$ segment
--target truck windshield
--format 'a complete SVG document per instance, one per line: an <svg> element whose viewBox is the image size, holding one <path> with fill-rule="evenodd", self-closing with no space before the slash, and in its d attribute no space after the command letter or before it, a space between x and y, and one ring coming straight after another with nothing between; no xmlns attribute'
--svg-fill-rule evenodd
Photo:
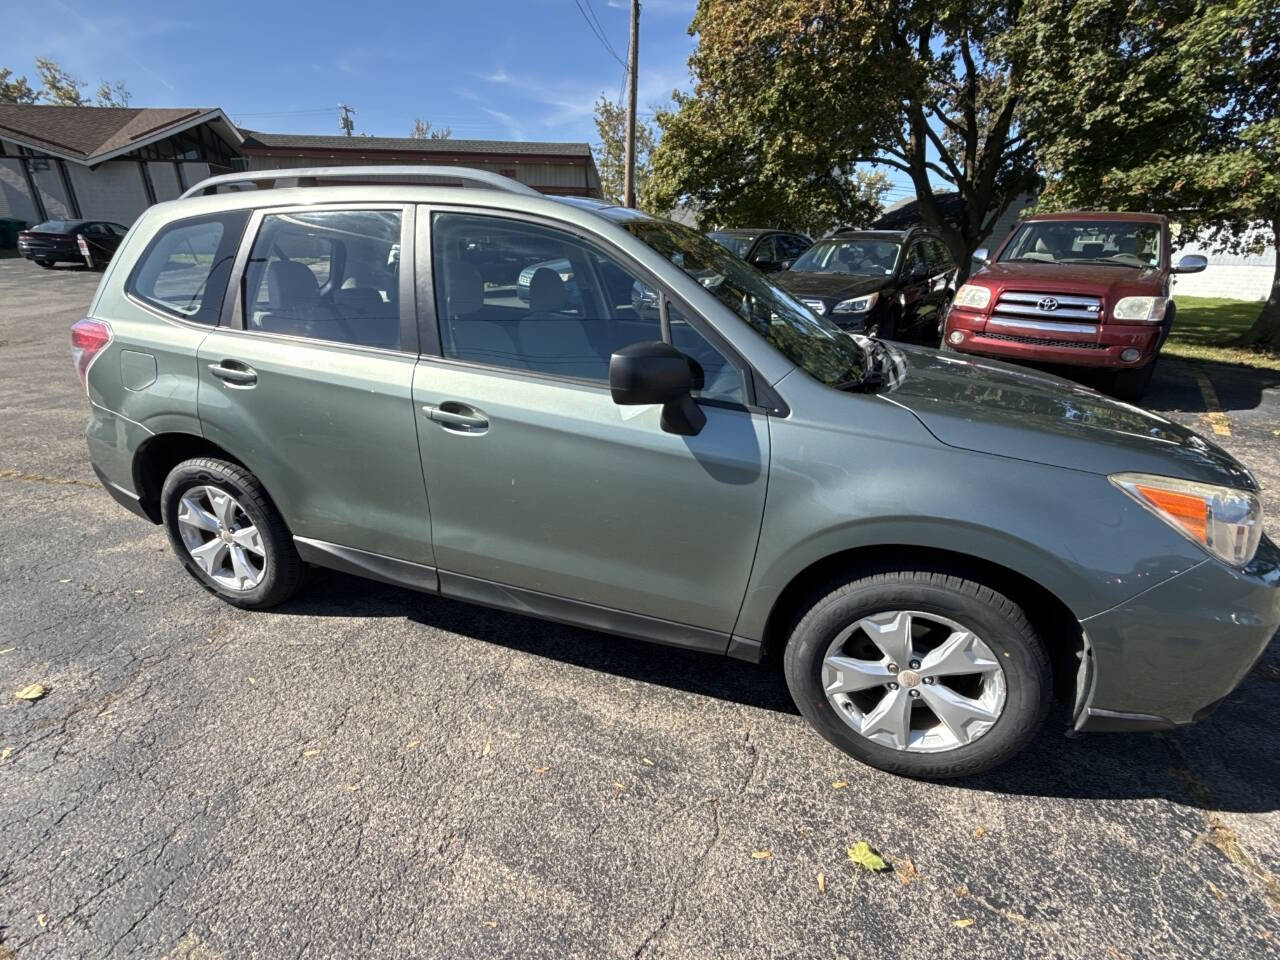
<svg viewBox="0 0 1280 960"><path fill-rule="evenodd" d="M646 219L623 221L619 225L684 271L748 323L787 358L816 379L832 387L864 380L868 359L863 349L839 328L816 315L769 282L765 276L714 241L671 221Z"/></svg>
<svg viewBox="0 0 1280 960"><path fill-rule="evenodd" d="M1000 262L1025 261L1052 263L1098 263L1140 269L1160 264L1162 233L1159 223L1144 222L1062 220L1025 222L999 255Z"/></svg>

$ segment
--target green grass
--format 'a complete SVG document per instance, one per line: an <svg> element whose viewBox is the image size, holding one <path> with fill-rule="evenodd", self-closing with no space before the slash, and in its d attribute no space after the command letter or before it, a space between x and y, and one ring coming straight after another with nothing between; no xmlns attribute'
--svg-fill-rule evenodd
<svg viewBox="0 0 1280 960"><path fill-rule="evenodd" d="M1162 353L1187 359L1249 366L1280 371L1280 353L1263 349L1232 346L1231 342L1250 328L1262 307L1262 301L1244 301L1215 298L1176 297L1177 313L1173 328Z"/></svg>

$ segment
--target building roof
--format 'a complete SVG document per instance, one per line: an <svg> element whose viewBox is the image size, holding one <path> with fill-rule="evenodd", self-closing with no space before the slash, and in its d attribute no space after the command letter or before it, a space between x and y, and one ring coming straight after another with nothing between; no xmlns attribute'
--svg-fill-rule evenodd
<svg viewBox="0 0 1280 960"><path fill-rule="evenodd" d="M908 197L890 207L876 220L871 224L871 229L903 230L924 224L917 199L913 197ZM935 193L934 198L942 219L955 222L963 209L963 205L958 192L947 191Z"/></svg>
<svg viewBox="0 0 1280 960"><path fill-rule="evenodd" d="M305 150L316 151L469 154L491 154L540 156L591 157L590 144L579 142L501 141L446 138L436 139L286 134L269 133L241 129L244 140L242 149L247 153Z"/></svg>
<svg viewBox="0 0 1280 960"><path fill-rule="evenodd" d="M0 136L28 147L83 164L96 164L117 155L126 153L201 123L212 121L219 125L224 136L237 142L240 135L219 108L133 108L57 106L53 105L0 104Z"/></svg>

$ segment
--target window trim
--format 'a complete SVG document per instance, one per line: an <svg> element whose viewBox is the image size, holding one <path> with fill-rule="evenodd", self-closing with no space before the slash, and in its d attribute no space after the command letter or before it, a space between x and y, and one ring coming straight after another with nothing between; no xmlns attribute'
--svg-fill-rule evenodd
<svg viewBox="0 0 1280 960"><path fill-rule="evenodd" d="M224 299L218 328L253 337L282 338L291 342L301 342L383 353L418 355L420 351L412 269L414 258L414 204L391 202L358 202L345 201L337 203L295 204L252 209L241 238L228 282L228 292ZM361 212L373 210L397 210L401 213L400 258L398 273L400 347L392 348L250 329L246 328L243 306L243 279L252 249L267 216L292 213L321 212Z"/></svg>
<svg viewBox="0 0 1280 960"><path fill-rule="evenodd" d="M132 265L123 285L126 298L137 306L165 320L207 330L219 327L226 310L228 289L236 267L238 252L250 216L247 210L239 208L171 220L158 227ZM218 242L218 250L222 249L224 242L230 244L230 252L235 251L227 281L227 285L223 287L221 305L218 315L209 321L202 321L173 309L142 294L136 287L139 274L160 240L173 230L214 221L222 223L225 232ZM234 238L236 218L239 222L240 238Z"/></svg>
<svg viewBox="0 0 1280 960"><path fill-rule="evenodd" d="M707 398L695 398L696 402L755 413L776 413L776 406L758 406L756 384L760 376L745 358L682 298L676 295L646 267L632 258L626 251L608 244L607 240L572 223L541 215L491 207L422 203L418 223L426 223L424 242L418 246L419 326L424 331L420 339L423 345L431 339L427 328L434 332L434 352L428 353L424 346L421 356L449 364L540 380L547 380L608 390L609 382L540 371L534 371L443 356L443 342L434 294L433 258L434 250L430 240L433 234L435 217L439 214L457 214L489 217L493 219L522 222L562 232L622 266L637 279L651 286L658 294L663 313L667 302L676 306L691 325L738 370L743 379L745 404ZM425 285L422 280L424 273L429 277Z"/></svg>

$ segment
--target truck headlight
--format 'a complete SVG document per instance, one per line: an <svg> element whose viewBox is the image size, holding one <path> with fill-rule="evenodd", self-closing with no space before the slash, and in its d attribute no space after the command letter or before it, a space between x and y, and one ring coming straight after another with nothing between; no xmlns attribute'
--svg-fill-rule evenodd
<svg viewBox="0 0 1280 960"><path fill-rule="evenodd" d="M1136 473L1121 473L1108 477L1112 483L1162 520L1221 560L1233 566L1241 567L1252 561L1262 534L1262 508L1259 498L1253 493L1238 489L1172 478Z"/></svg>
<svg viewBox="0 0 1280 960"><path fill-rule="evenodd" d="M953 300L953 305L964 308L983 309L987 307L991 299L991 289L984 286L966 283L957 290Z"/></svg>
<svg viewBox="0 0 1280 960"><path fill-rule="evenodd" d="M832 314L849 314L866 313L873 308L878 299L878 292L860 297L843 300L835 305L832 309Z"/></svg>
<svg viewBox="0 0 1280 960"><path fill-rule="evenodd" d="M1161 297L1135 296L1120 299L1115 305L1112 312L1115 320L1122 320L1144 322L1160 322L1163 318L1166 306L1166 299Z"/></svg>

